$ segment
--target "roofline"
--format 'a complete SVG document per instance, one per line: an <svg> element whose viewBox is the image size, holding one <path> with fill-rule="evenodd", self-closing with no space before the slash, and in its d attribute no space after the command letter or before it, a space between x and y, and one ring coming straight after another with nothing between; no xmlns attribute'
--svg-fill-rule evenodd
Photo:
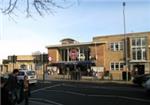
<svg viewBox="0 0 150 105"><path fill-rule="evenodd" d="M93 37L93 39L106 37L114 37L123 36L125 34L112 34L110 35L105 35L97 36ZM141 34L150 33L150 31L145 31L147 32L138 32L126 33L126 35L131 35L132 36L134 34Z"/></svg>
<svg viewBox="0 0 150 105"><path fill-rule="evenodd" d="M48 48L57 48L66 47L70 47L75 46L73 47L78 46L91 45L99 44L103 44L108 43L106 41L102 41L100 42L85 42L81 43L69 44L61 45L63 44L57 45L50 45L45 47Z"/></svg>

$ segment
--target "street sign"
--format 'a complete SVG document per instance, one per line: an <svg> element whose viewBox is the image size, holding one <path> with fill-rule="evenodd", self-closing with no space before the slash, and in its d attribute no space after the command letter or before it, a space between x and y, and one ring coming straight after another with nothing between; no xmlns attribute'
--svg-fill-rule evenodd
<svg viewBox="0 0 150 105"><path fill-rule="evenodd" d="M52 60L52 57L50 56L49 55L48 59L51 63Z"/></svg>

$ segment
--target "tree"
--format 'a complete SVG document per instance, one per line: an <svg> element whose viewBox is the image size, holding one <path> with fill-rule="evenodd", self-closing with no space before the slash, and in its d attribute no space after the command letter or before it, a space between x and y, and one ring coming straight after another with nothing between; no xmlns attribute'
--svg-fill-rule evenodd
<svg viewBox="0 0 150 105"><path fill-rule="evenodd" d="M73 1L71 0L1 0L0 3L0 9L3 14L11 15L12 14L16 14L19 12L17 11L25 13L23 12L25 12L27 17L33 16L31 15L35 13L35 11L41 16L43 16L45 14L49 14L49 13L53 14L55 9L57 8L64 9L69 7L73 5Z"/></svg>

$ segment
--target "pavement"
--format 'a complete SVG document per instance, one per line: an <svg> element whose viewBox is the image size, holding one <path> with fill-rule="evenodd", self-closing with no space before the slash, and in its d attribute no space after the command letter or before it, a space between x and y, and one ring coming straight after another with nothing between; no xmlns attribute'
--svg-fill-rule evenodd
<svg viewBox="0 0 150 105"><path fill-rule="evenodd" d="M60 75L58 76L50 76L46 78L43 80L43 78L37 79L41 82L45 82L46 83L47 82L54 81L58 81L62 82L60 81L65 82L74 82L89 83L110 83L125 84L133 84L132 80L127 81L125 80L116 80L102 79L95 78L91 76L82 76L82 78L77 80L71 79L71 78L67 76Z"/></svg>

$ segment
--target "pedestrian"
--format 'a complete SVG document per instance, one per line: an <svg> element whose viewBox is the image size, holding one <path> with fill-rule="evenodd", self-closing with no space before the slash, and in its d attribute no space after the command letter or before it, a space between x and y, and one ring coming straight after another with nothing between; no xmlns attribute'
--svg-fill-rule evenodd
<svg viewBox="0 0 150 105"><path fill-rule="evenodd" d="M29 81L27 76L25 74L24 79L24 93L25 105L28 105L29 104L28 99L30 95L30 94Z"/></svg>
<svg viewBox="0 0 150 105"><path fill-rule="evenodd" d="M18 83L17 76L19 72L19 70L18 69L14 69L12 74L10 74L6 83L6 84L5 88L8 93L8 100L7 100L9 103L9 105L15 105L19 97L18 96L18 91L17 91L19 86Z"/></svg>
<svg viewBox="0 0 150 105"><path fill-rule="evenodd" d="M1 92L0 96L1 94L1 102L0 100L1 104L2 105L9 105L8 100L8 92L7 92L5 87L6 83L6 81L4 77L1 77L0 83L1 82L0 84Z"/></svg>

